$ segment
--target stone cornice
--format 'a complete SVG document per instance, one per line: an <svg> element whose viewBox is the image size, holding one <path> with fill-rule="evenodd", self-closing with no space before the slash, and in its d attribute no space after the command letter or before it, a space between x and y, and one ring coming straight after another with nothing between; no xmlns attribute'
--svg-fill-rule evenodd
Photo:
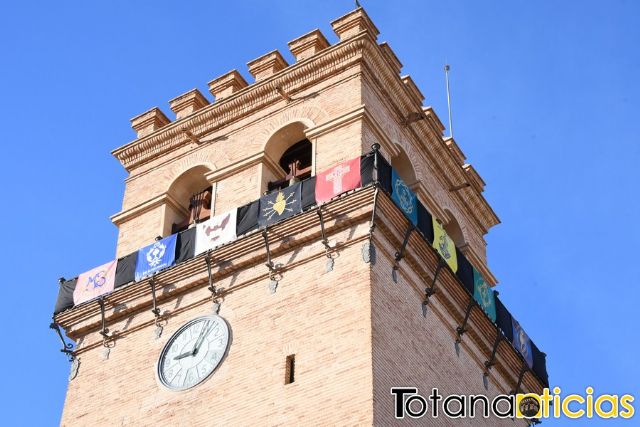
<svg viewBox="0 0 640 427"><path fill-rule="evenodd" d="M173 149L189 142L183 131L184 127L195 135L201 136L239 120L244 117L271 104L283 100L275 88L280 87L288 93L292 94L316 82L324 79L359 61L362 55L363 47L371 41L367 32L336 44L321 51L312 57L292 65L265 79L250 85L220 101L207 106L192 115L171 123L142 138L137 139L119 148L115 149L112 153L128 171L137 166L147 162Z"/></svg>
<svg viewBox="0 0 640 427"><path fill-rule="evenodd" d="M367 187L341 197L322 206L325 222L325 232L330 235L353 224L368 221L373 203L373 188ZM269 228L271 255L276 257L297 247L319 239L321 232L316 212L312 209ZM213 260L224 260L225 267L216 278L217 282L221 275L226 277L236 271L245 270L252 266L263 265L266 255L262 234L253 232L216 249L210 255ZM150 277L139 282L135 282L117 289L105 298L107 307L106 320L112 321L146 309L151 302ZM159 273L154 276L157 283L176 284L173 290L158 289L157 293L160 300L165 300L189 291L192 287L204 283L202 274L207 272L203 254ZM76 339L83 334L98 327L100 320L100 311L96 300L78 305L55 316L55 321L61 325L72 339ZM260 275L260 280L269 275L266 267ZM324 248L320 245L319 252L324 257ZM282 271L289 267L285 265Z"/></svg>
<svg viewBox="0 0 640 427"><path fill-rule="evenodd" d="M246 169L259 164L266 163L272 168L278 167L274 170L282 169L274 161L262 152L256 153L241 160L232 163L224 167L208 173L205 175L205 179L211 183L219 181L224 179Z"/></svg>
<svg viewBox="0 0 640 427"><path fill-rule="evenodd" d="M190 116L172 123L146 136L113 151L113 155L117 157L127 170L148 161L189 141L181 129L188 128L194 135L204 135L282 99L275 88L279 87L292 94L345 68L362 61L370 71L370 76L391 103L399 124L410 111L422 111L410 89L394 71L382 50L371 38L369 32L364 31L358 35L340 42L303 61L290 66L268 78L250 85L218 103L211 104ZM428 119L415 122L406 129L414 136L415 144L422 146L424 154L442 173L443 187L447 188L467 182L467 176L455 156L446 145L441 134L440 123L428 114ZM475 219L484 235L499 220L485 199L475 188L455 192L452 198L457 199L460 206Z"/></svg>
<svg viewBox="0 0 640 427"><path fill-rule="evenodd" d="M445 189L466 182L466 174L446 145L442 137L441 121L433 119L427 113L427 120L420 120L406 127L407 132L413 135L414 144L422 149L417 151L437 169L442 173L435 174ZM382 99L387 102L396 116L397 123L401 124L407 114L414 111L423 111L422 106L418 105L406 86L398 75L394 73L378 47L366 46L364 55L368 77L382 94ZM474 219L484 234L494 225L498 224L499 220L485 198L476 191L466 191L464 197L460 196L460 191L454 193L453 200L457 199L459 206L468 213L470 217Z"/></svg>
<svg viewBox="0 0 640 427"><path fill-rule="evenodd" d="M168 205L172 207L177 211L182 213L185 217L190 213L176 201L173 197L166 193L164 193L131 208L113 215L110 218L113 224L117 226L125 222L159 206Z"/></svg>

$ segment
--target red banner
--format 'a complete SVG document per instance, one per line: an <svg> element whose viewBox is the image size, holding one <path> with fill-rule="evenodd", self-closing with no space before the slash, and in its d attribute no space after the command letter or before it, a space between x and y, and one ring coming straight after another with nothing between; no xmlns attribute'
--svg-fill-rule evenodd
<svg viewBox="0 0 640 427"><path fill-rule="evenodd" d="M315 194L316 202L319 204L323 203L344 192L355 189L361 186L360 157L339 164L321 173L317 174L316 179Z"/></svg>

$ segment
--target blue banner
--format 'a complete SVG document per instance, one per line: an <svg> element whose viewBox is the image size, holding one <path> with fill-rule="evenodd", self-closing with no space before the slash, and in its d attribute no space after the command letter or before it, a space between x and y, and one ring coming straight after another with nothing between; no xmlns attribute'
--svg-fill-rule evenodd
<svg viewBox="0 0 640 427"><path fill-rule="evenodd" d="M418 222L417 205L417 198L415 194L404 182L398 175L396 170L392 168L392 199L396 205L400 208L408 219L416 226Z"/></svg>
<svg viewBox="0 0 640 427"><path fill-rule="evenodd" d="M172 266L175 262L176 242L178 236L174 234L139 250L137 260L135 272L135 281L139 281L159 271Z"/></svg>
<svg viewBox="0 0 640 427"><path fill-rule="evenodd" d="M531 342L530 338L528 336L517 321L512 316L513 336L513 344L525 359L529 367L533 367L533 356Z"/></svg>

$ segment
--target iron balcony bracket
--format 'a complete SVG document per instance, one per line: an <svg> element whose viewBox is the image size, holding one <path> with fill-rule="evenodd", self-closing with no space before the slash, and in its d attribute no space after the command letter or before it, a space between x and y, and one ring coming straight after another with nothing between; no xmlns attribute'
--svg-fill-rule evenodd
<svg viewBox="0 0 640 427"><path fill-rule="evenodd" d="M100 335L102 335L103 339L103 344L106 348L107 346L107 340L114 337L113 336L109 334L109 330L106 326L105 309L104 297L100 297L98 301L100 307L101 315L101 328Z"/></svg>
<svg viewBox="0 0 640 427"><path fill-rule="evenodd" d="M155 276L152 276L150 280L150 284L152 297L153 307L151 311L154 315L156 323L157 324L160 317L160 310L157 305L156 290L156 283Z"/></svg>
<svg viewBox="0 0 640 427"><path fill-rule="evenodd" d="M396 270L399 268L398 264L404 257L404 253L410 237L415 227L410 223L405 233L403 241L399 250L395 253L395 257L393 269Z"/></svg>
<svg viewBox="0 0 640 427"><path fill-rule="evenodd" d="M456 330L457 335L456 342L456 343L460 343L462 339L462 337L467 330L466 328L470 314L475 304L475 301L472 296L471 298L466 309L464 318L462 324L457 327Z"/></svg>
<svg viewBox="0 0 640 427"><path fill-rule="evenodd" d="M331 250L328 239L327 239L325 231L324 220L323 216L322 209L321 207L318 207L317 212L319 218L321 229L321 235L322 239L321 241L325 249L326 257L331 258L330 252Z"/></svg>
<svg viewBox="0 0 640 427"><path fill-rule="evenodd" d="M66 342L63 335L59 325L55 321L51 323L49 327L56 332L61 342L62 346L61 352L67 355L71 362L75 357L73 350L73 344Z"/></svg>
<svg viewBox="0 0 640 427"><path fill-rule="evenodd" d="M435 288L438 276L445 264L444 260L441 258L439 258L435 273L430 286L425 289L425 298L423 302L423 306L426 310L426 307L429 303L429 298L434 295L436 291Z"/></svg>
<svg viewBox="0 0 640 427"><path fill-rule="evenodd" d="M511 394L517 394L520 390L525 373L528 371L528 366L524 360L520 371L517 383L515 388L512 392Z"/></svg>

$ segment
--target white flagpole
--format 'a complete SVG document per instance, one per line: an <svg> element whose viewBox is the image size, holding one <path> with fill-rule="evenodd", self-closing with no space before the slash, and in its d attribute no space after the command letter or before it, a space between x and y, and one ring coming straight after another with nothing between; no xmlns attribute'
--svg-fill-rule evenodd
<svg viewBox="0 0 640 427"><path fill-rule="evenodd" d="M450 85L449 82L449 73L450 67L447 63L444 68L445 73L446 87L447 98L448 108L449 130L449 135L452 139L453 137L452 114L451 107Z"/></svg>

